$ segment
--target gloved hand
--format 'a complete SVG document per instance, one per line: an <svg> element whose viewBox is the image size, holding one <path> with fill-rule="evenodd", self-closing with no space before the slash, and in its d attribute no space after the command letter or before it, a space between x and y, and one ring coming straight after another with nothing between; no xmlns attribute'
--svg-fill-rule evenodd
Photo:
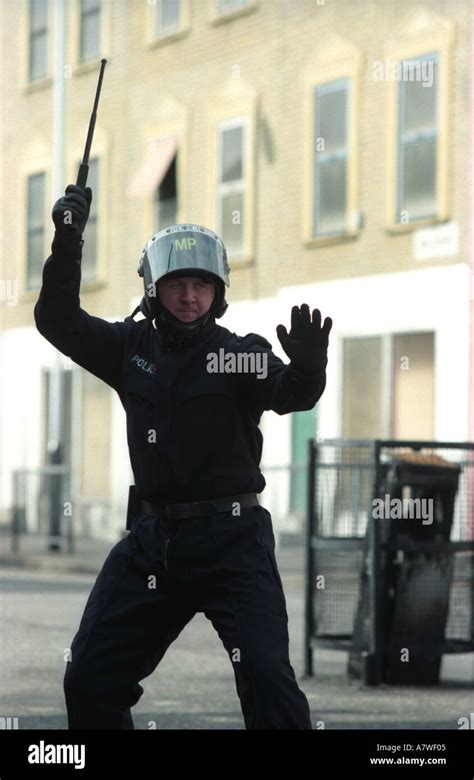
<svg viewBox="0 0 474 780"><path fill-rule="evenodd" d="M71 184L66 187L65 195L58 199L53 207L52 213L52 217L56 230L61 236L70 237L80 237L84 230L89 216L92 199L92 191L90 187L85 188Z"/></svg>
<svg viewBox="0 0 474 780"><path fill-rule="evenodd" d="M326 317L322 328L321 325L321 313L317 308L312 311L312 322L308 304L302 304L301 308L293 305L291 315L291 329L288 335L285 325L279 324L276 329L279 340L286 354L295 368L305 372L311 372L325 368L327 361L327 353L329 333L332 327L332 321L331 317Z"/></svg>

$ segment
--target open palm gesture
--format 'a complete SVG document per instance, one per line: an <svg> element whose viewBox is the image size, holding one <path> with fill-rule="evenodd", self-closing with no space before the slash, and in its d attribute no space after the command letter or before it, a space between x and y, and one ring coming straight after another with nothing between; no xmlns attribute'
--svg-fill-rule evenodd
<svg viewBox="0 0 474 780"><path fill-rule="evenodd" d="M331 317L326 317L323 326L321 326L321 311L314 308L311 319L309 306L303 303L301 307L293 306L291 313L291 329L289 335L285 326L280 323L276 329L278 338L286 354L295 368L308 372L320 370L326 366L329 334L333 324Z"/></svg>

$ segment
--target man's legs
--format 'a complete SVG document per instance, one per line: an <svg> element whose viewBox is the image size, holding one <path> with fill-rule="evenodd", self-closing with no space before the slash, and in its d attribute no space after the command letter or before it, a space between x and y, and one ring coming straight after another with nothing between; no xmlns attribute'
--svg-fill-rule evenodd
<svg viewBox="0 0 474 780"><path fill-rule="evenodd" d="M220 514L212 519L219 573L214 586L210 587L203 610L218 632L232 662L246 729L311 729L310 709L304 693L299 689L289 657L288 621L284 594L274 554L274 541L270 514L262 507L243 509L240 517Z"/></svg>
<svg viewBox="0 0 474 780"><path fill-rule="evenodd" d="M141 516L138 521L144 520L140 543L133 527L131 534L119 542L110 552L91 592L77 633L73 641L64 679L69 729L134 729L130 708L136 704L144 690L137 682L152 673L170 645L196 612L181 599L171 595L166 583L161 582L163 551L163 541L158 524ZM156 588L153 587L153 576L157 577Z"/></svg>

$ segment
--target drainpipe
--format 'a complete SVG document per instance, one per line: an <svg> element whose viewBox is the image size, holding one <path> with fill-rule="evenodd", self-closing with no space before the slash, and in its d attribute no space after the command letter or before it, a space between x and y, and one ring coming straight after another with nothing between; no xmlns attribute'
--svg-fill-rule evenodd
<svg viewBox="0 0 474 780"><path fill-rule="evenodd" d="M469 60L470 98L469 147L468 153L470 164L468 168L470 174L468 179L469 183L468 242L468 255L470 268L469 325L469 380L468 403L468 440L474 443L474 5L471 5L471 55ZM467 518L466 539L471 541L474 537L474 464L469 470L467 481ZM474 460L474 451L471 450L468 456Z"/></svg>
<svg viewBox="0 0 474 780"><path fill-rule="evenodd" d="M64 17L65 5L64 0L54 0L54 38L52 108L52 143L53 147L52 182L53 202L63 195L64 183ZM62 361L59 351L56 350L50 378L48 419L49 423L47 451L49 464L58 465L62 463L61 420L62 396L61 390L62 368ZM61 551L61 524L62 510L60 485L62 478L59 474L52 474L48 476L49 486L49 551Z"/></svg>

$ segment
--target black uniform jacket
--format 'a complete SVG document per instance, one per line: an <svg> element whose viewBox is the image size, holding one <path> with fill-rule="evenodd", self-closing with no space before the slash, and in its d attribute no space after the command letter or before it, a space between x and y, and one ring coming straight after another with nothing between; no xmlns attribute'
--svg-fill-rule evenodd
<svg viewBox="0 0 474 780"><path fill-rule="evenodd" d="M39 332L60 351L116 390L126 411L128 444L137 493L142 499L159 502L189 501L262 491L266 483L259 469L262 447L262 435L258 425L264 409L281 414L312 409L323 393L326 382L326 371L303 373L284 363L273 354L271 344L253 332L241 337L212 321L196 344L177 350L166 350L161 333L150 320L135 321L130 317L121 322L111 323L87 313L80 306L80 267L82 244L80 240L64 239L56 235L52 244L52 253L45 263L41 292L35 307L35 321Z"/></svg>

